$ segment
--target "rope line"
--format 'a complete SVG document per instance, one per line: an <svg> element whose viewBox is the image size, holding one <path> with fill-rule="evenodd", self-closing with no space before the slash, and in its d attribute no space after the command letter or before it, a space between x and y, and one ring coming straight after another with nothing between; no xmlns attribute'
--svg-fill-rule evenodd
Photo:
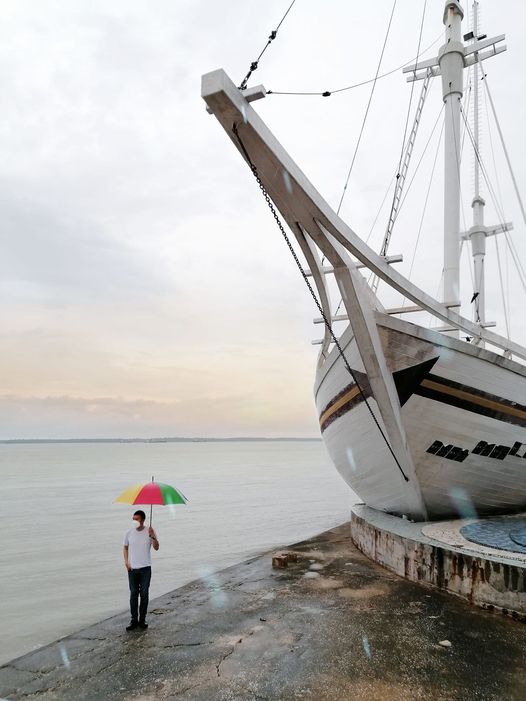
<svg viewBox="0 0 526 701"><path fill-rule="evenodd" d="M504 211L504 202L500 185L500 181L496 164L495 152L490 121L489 116L489 111L487 101L487 93L484 89L485 110L487 126L487 129L492 157L493 167L495 177L497 192L499 196L499 203L502 211ZM484 80L484 76L480 80Z"/></svg>
<svg viewBox="0 0 526 701"><path fill-rule="evenodd" d="M396 175L397 181L400 177L400 173L406 147L406 138L414 92L416 80L412 80L409 101L406 117L404 131L400 153ZM424 3L421 22L417 48L417 52L415 60L415 65L417 64L419 59L423 27L426 12L427 0L425 0ZM390 213L388 220L388 227L394 212L396 204L397 185L394 190ZM381 250L381 255L386 255L389 243L388 233L386 233ZM416 69L413 74L416 75ZM415 114L415 121L416 117L417 111Z"/></svg>
<svg viewBox="0 0 526 701"><path fill-rule="evenodd" d="M491 199L493 203L509 249L510 251L523 288L526 293L526 276L524 268L516 250L515 245L509 234L506 224L505 215L497 198L479 150L475 144L474 137L472 133L463 110L461 108L461 113L478 162Z"/></svg>
<svg viewBox="0 0 526 701"><path fill-rule="evenodd" d="M233 131L239 143L240 147L264 197L289 250L298 268L322 318L331 338L337 349L346 369L349 373L357 387L361 396L385 443L405 481L409 483L409 480L391 446L391 445L369 403L364 391L360 384L356 375L350 365L336 336L321 304L309 280L284 228L282 223L269 195L259 175L257 168L251 159L239 134L236 124L233 124Z"/></svg>
<svg viewBox="0 0 526 701"><path fill-rule="evenodd" d="M411 58L406 62L387 72L377 76L376 78L372 78L341 88L336 89L331 91L327 90L323 91L281 91L267 90L267 94L295 96L317 96L328 97L335 94L351 90L360 87L389 76L399 71L414 62L414 58ZM443 36L443 31L437 38L421 52L421 56L434 47Z"/></svg>
<svg viewBox="0 0 526 701"><path fill-rule="evenodd" d="M431 173L429 182L426 194L422 213L419 226L418 233L408 276L408 280L411 280L414 265L417 251L421 235L426 211L437 162L443 134L444 124L443 125L439 137L436 150Z"/></svg>
<svg viewBox="0 0 526 701"><path fill-rule="evenodd" d="M390 182L381 203L370 229L367 238L365 239L365 243L369 243L368 242L371 236L382 211L383 207L388 196L392 185L396 177L396 172L391 178Z"/></svg>
<svg viewBox="0 0 526 701"><path fill-rule="evenodd" d="M516 248L513 240L507 229L504 232L507 244L510 251L518 273L519 275L519 279L522 285L524 291L526 294L526 276L523 265Z"/></svg>
<svg viewBox="0 0 526 701"><path fill-rule="evenodd" d="M504 153L510 173L514 188L519 204L524 222L526 223L526 212L513 170L508 152L495 108L487 79L487 75L483 70L483 77L484 87L488 97L493 114ZM479 56L479 63L482 67L481 61Z"/></svg>
<svg viewBox="0 0 526 701"><path fill-rule="evenodd" d="M427 141L425 145L408 186L399 206L398 211L400 213L412 186L434 134L444 109L444 103L442 103L437 117ZM396 172L392 177L377 213L365 242L368 243L380 215L393 183L396 177ZM341 298L335 313L337 314L341 306L343 300ZM403 299L402 306L404 306L407 300L404 296ZM440 136L439 142L440 144L441 134ZM370 279L373 274L371 274Z"/></svg>
<svg viewBox="0 0 526 701"><path fill-rule="evenodd" d="M500 255L498 240L497 234L494 238L495 242L497 257L499 276L500 287L503 307L506 329L507 337L509 341L511 336L510 329L509 316L508 311L504 289L503 278Z"/></svg>
<svg viewBox="0 0 526 701"><path fill-rule="evenodd" d="M347 176L337 210L337 214L339 214L346 192L361 140L368 115L381 65L391 27L393 17L397 2L397 0L394 0L388 25L381 52L377 67L376 73L371 90L368 102L362 123L358 138L349 170Z"/></svg>
<svg viewBox="0 0 526 701"><path fill-rule="evenodd" d="M423 160L439 122L442 114L445 108L445 104L442 102L439 112L425 146L420 157L408 186L399 207L399 213L400 213L409 194Z"/></svg>
<svg viewBox="0 0 526 701"><path fill-rule="evenodd" d="M275 30L272 30L269 36L266 44L255 61L252 62L248 71L245 77L241 83L239 87L240 90L245 90L247 86L248 81L253 73L256 71L259 66L259 62L265 52L272 42L276 38L278 31L288 14L292 8L296 1L297 0L292 0L292 1Z"/></svg>
<svg viewBox="0 0 526 701"><path fill-rule="evenodd" d="M488 84L487 75L482 68L482 64L479 57L479 64L482 70L482 79L484 83L485 93L489 99L497 129L510 173L523 218L526 224L526 214L520 193L517 184L503 135ZM486 181L498 215L500 214L504 231L506 241L516 267L523 288L526 293L526 274L521 260L514 243L508 231L505 227L505 219L502 204L497 202L496 194L490 188L488 175L483 172Z"/></svg>

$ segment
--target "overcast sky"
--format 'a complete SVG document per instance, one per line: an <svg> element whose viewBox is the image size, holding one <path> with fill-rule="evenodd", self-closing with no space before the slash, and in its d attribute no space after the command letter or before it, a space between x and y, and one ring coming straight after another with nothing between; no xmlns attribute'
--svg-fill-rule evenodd
<svg viewBox="0 0 526 701"><path fill-rule="evenodd" d="M193 435L316 436L318 431L312 395L317 349L310 344L322 331L310 323L316 311L246 166L200 98L200 75L222 66L238 84L288 6L290 0L61 0L0 0L0 220L2 305L0 335L0 438ZM251 82L276 91L330 91L374 76L393 2L360 3L341 0L297 0ZM254 106L332 206L337 206L371 89L367 86L327 98L271 95ZM400 71L378 82L341 215L366 239L397 164L410 91ZM521 190L526 182L524 129L526 106L521 53L526 10L522 1L482 2L482 32L492 35L507 32L508 52L485 63ZM412 274L412 280L436 295L441 273L441 165L437 165ZM400 271L408 275L440 132L436 129L396 228L390 252L406 255ZM381 73L408 62L416 53L423 2L398 0ZM526 344L523 292L501 241L502 267L509 272L504 288L512 303L511 323L513 339ZM443 1L428 0L422 39L426 59L436 54L441 42ZM514 242L526 262L525 228L505 171L499 181L507 219L515 221ZM428 99L415 159L419 158L442 105L438 80ZM488 316L504 332L500 287L496 278L488 284L496 299L488 304ZM385 206L369 241L378 251L389 212ZM484 118L483 154L493 174L490 133ZM464 185L466 221L471 223L469 158ZM492 136L497 166L503 161L494 128ZM469 302L471 284L467 270L463 296ZM493 212L488 196L488 224Z"/></svg>

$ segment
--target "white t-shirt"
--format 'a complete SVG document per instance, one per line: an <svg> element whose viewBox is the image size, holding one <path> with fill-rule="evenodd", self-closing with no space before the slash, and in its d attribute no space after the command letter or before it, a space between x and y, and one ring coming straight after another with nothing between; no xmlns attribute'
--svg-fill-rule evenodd
<svg viewBox="0 0 526 701"><path fill-rule="evenodd" d="M151 547L151 540L148 533L148 528L144 527L141 531L133 527L125 533L123 545L128 547L128 561L132 569L136 569L144 567L151 566L151 557L150 553Z"/></svg>

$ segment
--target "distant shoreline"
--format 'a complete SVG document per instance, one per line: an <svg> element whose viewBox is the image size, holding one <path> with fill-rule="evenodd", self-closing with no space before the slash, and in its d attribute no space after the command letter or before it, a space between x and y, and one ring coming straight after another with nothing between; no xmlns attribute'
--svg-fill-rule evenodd
<svg viewBox="0 0 526 701"><path fill-rule="evenodd" d="M286 437L273 438L257 437L235 437L225 438L203 437L155 437L153 438L77 438L65 439L55 438L47 439L43 438L27 439L0 439L0 444L31 444L96 443L188 443L199 442L201 443L218 442L318 442L322 439L314 437L310 438Z"/></svg>

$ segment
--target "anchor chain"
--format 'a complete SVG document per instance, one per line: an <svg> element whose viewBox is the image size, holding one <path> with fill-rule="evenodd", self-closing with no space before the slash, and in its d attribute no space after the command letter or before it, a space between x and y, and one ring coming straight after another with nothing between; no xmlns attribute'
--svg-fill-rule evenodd
<svg viewBox="0 0 526 701"><path fill-rule="evenodd" d="M301 274L328 331L333 341L346 368L356 385L364 402L376 425L385 443L405 481L409 483L409 479L405 473L368 401L367 397L346 357L318 298L309 280L285 230L271 198L266 189L259 175L257 168L250 158L250 157L239 134L236 123L233 126L233 132L239 143L240 147L261 191L268 206Z"/></svg>

